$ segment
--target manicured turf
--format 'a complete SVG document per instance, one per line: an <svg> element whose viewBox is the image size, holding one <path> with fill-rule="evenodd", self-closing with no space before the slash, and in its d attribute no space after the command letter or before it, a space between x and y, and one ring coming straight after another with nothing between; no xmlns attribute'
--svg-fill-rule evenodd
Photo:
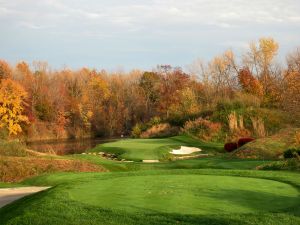
<svg viewBox="0 0 300 225"><path fill-rule="evenodd" d="M83 203L108 209L112 209L125 210L129 212L145 212L149 211L156 212L191 214L239 213L249 213L267 211L275 211L295 206L300 200L298 190L288 184L279 182L261 179L237 177L225 176L203 175L177 175L170 175L133 176L103 180L97 180L77 186L70 187L68 190L72 199Z"/></svg>
<svg viewBox="0 0 300 225"><path fill-rule="evenodd" d="M274 161L246 159L230 159L223 156L218 156L203 158L184 160L168 161L157 163L145 163L137 162L127 163L123 163L111 160L106 160L98 156L90 155L73 155L64 158L72 159L83 160L87 161L91 163L97 164L102 166L108 170L113 172L128 171L151 170L188 169L201 169L205 168L222 169L255 169L256 167L266 163L270 163Z"/></svg>
<svg viewBox="0 0 300 225"><path fill-rule="evenodd" d="M183 146L187 146L200 147L203 151L204 149L203 153L210 151L217 152L223 150L223 145L216 143L208 143L202 142L186 136L178 136L176 137L167 138L159 139L131 139L121 140L114 142L107 143L98 145L97 147L91 150L91 152L106 152L115 153L120 158L137 161L145 160L163 160L167 158L170 150L174 148L178 148L183 145Z"/></svg>
<svg viewBox="0 0 300 225"><path fill-rule="evenodd" d="M0 209L1 224L67 224L166 224L275 224L300 224L300 200L299 193L300 183L299 174L295 173L264 171L210 170L185 170L151 171L123 173L96 173L74 174L70 173L47 175L29 180L24 184L33 185L51 185L56 187L39 194L27 197L15 203Z"/></svg>

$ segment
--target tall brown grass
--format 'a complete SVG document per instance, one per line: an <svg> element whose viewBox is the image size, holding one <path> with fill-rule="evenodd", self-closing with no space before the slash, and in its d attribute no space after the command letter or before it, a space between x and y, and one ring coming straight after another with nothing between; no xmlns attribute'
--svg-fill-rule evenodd
<svg viewBox="0 0 300 225"><path fill-rule="evenodd" d="M178 128L174 127L167 123L162 123L153 126L145 131L141 133L140 137L143 138L147 138L164 137L173 136L177 134L178 132Z"/></svg>
<svg viewBox="0 0 300 225"><path fill-rule="evenodd" d="M251 117L251 118L253 129L255 133L258 137L264 137L266 136L266 132L265 125L263 119L256 117Z"/></svg>
<svg viewBox="0 0 300 225"><path fill-rule="evenodd" d="M231 112L228 116L228 123L230 131L242 130L245 129L244 124L244 117L241 115L237 115L235 111Z"/></svg>
<svg viewBox="0 0 300 225"><path fill-rule="evenodd" d="M220 137L222 125L219 123L212 122L208 120L202 118L198 118L198 119L191 121L187 121L184 126L182 130L182 132L196 137L201 139L205 141L210 141L214 140L216 141L220 139L222 137Z"/></svg>
<svg viewBox="0 0 300 225"><path fill-rule="evenodd" d="M45 173L50 173L58 171L71 172L102 172L107 171L103 167L85 162L77 161L79 160L69 160L53 159L34 157L12 157L0 156L0 181L5 182L18 182L30 177Z"/></svg>
<svg viewBox="0 0 300 225"><path fill-rule="evenodd" d="M25 145L24 145L18 141L14 140L15 141L0 140L0 156L18 156L23 157L28 155L27 151L26 153L26 149Z"/></svg>
<svg viewBox="0 0 300 225"><path fill-rule="evenodd" d="M233 112L229 114L228 117L228 123L230 131L238 130L238 119L236 113L237 112Z"/></svg>
<svg viewBox="0 0 300 225"><path fill-rule="evenodd" d="M295 135L295 141L296 145L300 147L300 131L297 131Z"/></svg>

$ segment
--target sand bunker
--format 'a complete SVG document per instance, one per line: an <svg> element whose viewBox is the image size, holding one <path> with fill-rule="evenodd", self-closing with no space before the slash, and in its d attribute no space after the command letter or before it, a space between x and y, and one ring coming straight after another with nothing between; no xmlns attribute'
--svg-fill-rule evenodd
<svg viewBox="0 0 300 225"><path fill-rule="evenodd" d="M160 161L158 160L143 160L143 163L158 163Z"/></svg>
<svg viewBox="0 0 300 225"><path fill-rule="evenodd" d="M173 149L170 153L176 155L186 155L191 154L195 152L199 152L203 151L199 148L193 147L181 146L181 148L176 150L177 149Z"/></svg>

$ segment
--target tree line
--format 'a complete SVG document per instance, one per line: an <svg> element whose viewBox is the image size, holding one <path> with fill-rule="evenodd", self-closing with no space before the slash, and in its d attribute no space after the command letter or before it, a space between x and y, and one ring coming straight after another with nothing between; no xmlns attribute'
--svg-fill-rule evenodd
<svg viewBox="0 0 300 225"><path fill-rule="evenodd" d="M296 49L286 57L286 62L279 63L276 58L279 47L278 43L272 38L262 38L258 41L249 44L249 49L238 59L232 50L228 50L217 56L207 63L197 60L190 64L186 70L168 65L161 65L151 71L133 70L129 72L108 72L104 70L98 71L94 69L84 68L77 70L73 70L66 68L59 70L53 70L44 62L35 62L31 65L22 61L13 66L9 65L5 60L0 60L0 135L4 138L18 137L19 136L34 139L61 138L99 136L109 137L130 134L134 126L139 123L146 123L155 117L174 125L181 126L184 122L200 116L204 117L206 112L218 110L219 103L237 99L241 102L248 102L250 106L275 110L279 110L287 117L292 117L296 124L300 120L300 48Z"/></svg>

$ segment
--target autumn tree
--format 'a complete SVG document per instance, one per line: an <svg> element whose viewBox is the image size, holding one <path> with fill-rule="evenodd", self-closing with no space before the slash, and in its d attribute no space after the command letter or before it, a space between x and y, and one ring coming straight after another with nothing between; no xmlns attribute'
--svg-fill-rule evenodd
<svg viewBox="0 0 300 225"><path fill-rule="evenodd" d="M23 114L24 108L24 101L26 98L27 94L22 86L10 79L3 79L0 84L0 128L8 129L9 135L15 135L22 132L21 124L28 122L28 118Z"/></svg>
<svg viewBox="0 0 300 225"><path fill-rule="evenodd" d="M159 79L161 80L159 92L160 98L158 106L158 110L162 115L164 117L168 119L173 109L177 107L180 103L180 91L187 87L190 81L190 78L188 74L184 73L181 69L182 68L169 68L163 67L163 68L158 71L162 71L159 74L161 78Z"/></svg>
<svg viewBox="0 0 300 225"><path fill-rule="evenodd" d="M218 96L222 96L225 97L229 95L236 86L236 80L235 78L238 70L235 61L235 57L232 51L228 50L223 54L214 58L213 59L209 64L208 71L209 77L210 75L209 80L213 85L215 89L215 91Z"/></svg>
<svg viewBox="0 0 300 225"><path fill-rule="evenodd" d="M159 98L160 78L158 74L155 72L144 72L140 79L139 84L139 85L143 91L143 93L146 99L146 108L148 115L149 118L153 116L154 111L154 107L157 102L158 104Z"/></svg>
<svg viewBox="0 0 300 225"><path fill-rule="evenodd" d="M274 63L274 59L277 54L279 47L278 43L272 38L260 38L258 44L254 42L250 43L250 50L244 57L243 62L244 60L244 65L250 69L251 73L255 75L255 77L259 80L262 85L263 89L263 94L270 98L274 92L274 87L276 76L281 73L277 73L278 69Z"/></svg>
<svg viewBox="0 0 300 225"><path fill-rule="evenodd" d="M28 94L26 100L26 104L24 107L24 112L25 114L28 118L31 123L36 119L34 114L33 97L33 86L35 81L31 70L29 64L27 64L27 63L23 61L16 64L14 71L13 78L17 81L22 84L23 87Z"/></svg>
<svg viewBox="0 0 300 225"><path fill-rule="evenodd" d="M89 80L88 78L86 85L86 88L83 89L82 102L85 107L86 115L87 118L89 118L91 124L91 128L97 133L100 133L99 129L99 125L103 122L104 112L104 108L103 106L108 99L110 95L110 92L108 87L108 83L98 74L95 71L90 74Z"/></svg>
<svg viewBox="0 0 300 225"><path fill-rule="evenodd" d="M242 68L244 69L240 69L238 75L239 82L243 90L248 93L259 96L262 96L263 94L263 88L261 84L251 73L249 69L250 68Z"/></svg>
<svg viewBox="0 0 300 225"><path fill-rule="evenodd" d="M288 71L296 71L300 73L300 47L298 48L293 52L287 56Z"/></svg>
<svg viewBox="0 0 300 225"><path fill-rule="evenodd" d="M8 63L5 61L4 60L0 60L0 80L3 79L11 78L12 76L12 70Z"/></svg>
<svg viewBox="0 0 300 225"><path fill-rule="evenodd" d="M196 93L192 88L188 87L185 88L179 91L179 95L178 102L177 104L172 104L170 108L172 109L170 110L172 115L178 118L181 117L186 118L191 115L194 115L200 111L200 107Z"/></svg>
<svg viewBox="0 0 300 225"><path fill-rule="evenodd" d="M288 112L298 116L299 121L300 119L300 48L297 49L297 50L288 56L287 61L288 63L288 67L284 74L284 81L282 87L282 96L281 100L283 108L288 111Z"/></svg>

